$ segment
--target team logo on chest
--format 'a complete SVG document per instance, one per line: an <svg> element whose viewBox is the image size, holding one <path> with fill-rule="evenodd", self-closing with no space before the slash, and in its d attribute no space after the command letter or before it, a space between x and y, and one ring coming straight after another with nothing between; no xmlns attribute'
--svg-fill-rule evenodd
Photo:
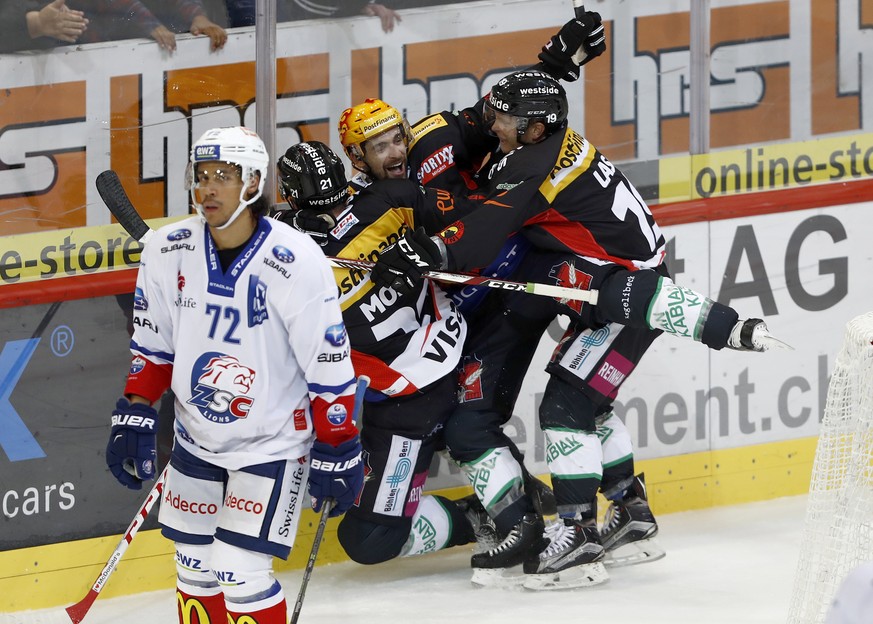
<svg viewBox="0 0 873 624"><path fill-rule="evenodd" d="M235 357L217 352L207 352L199 357L192 368L191 380L192 396L186 402L195 406L206 419L216 423L229 423L247 417L254 401L249 395L256 376L256 371L242 363Z"/></svg>

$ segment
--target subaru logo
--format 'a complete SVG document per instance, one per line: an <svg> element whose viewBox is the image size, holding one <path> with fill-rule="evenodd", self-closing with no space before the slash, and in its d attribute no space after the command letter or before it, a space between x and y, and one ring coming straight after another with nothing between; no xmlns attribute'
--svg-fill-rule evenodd
<svg viewBox="0 0 873 624"><path fill-rule="evenodd" d="M167 235L167 240L172 241L178 241L186 239L190 237L192 233L189 229L183 228L174 231Z"/></svg>
<svg viewBox="0 0 873 624"><path fill-rule="evenodd" d="M325 335L326 340L332 345L337 347L345 344L346 338L346 330L343 323L338 323L327 328Z"/></svg>
<svg viewBox="0 0 873 624"><path fill-rule="evenodd" d="M281 262L285 263L289 263L294 262L295 258L293 254L290 250L283 246L277 244L272 251L274 256Z"/></svg>

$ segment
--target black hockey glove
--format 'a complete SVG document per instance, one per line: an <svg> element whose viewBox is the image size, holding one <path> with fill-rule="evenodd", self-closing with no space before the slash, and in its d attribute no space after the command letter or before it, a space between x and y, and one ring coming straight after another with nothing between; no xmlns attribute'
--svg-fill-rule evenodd
<svg viewBox="0 0 873 624"><path fill-rule="evenodd" d="M556 35L552 36L538 56L540 60L554 77L569 82L577 80L580 74L580 67L600 55L606 50L605 33L599 13L587 11L581 19L574 19L567 22Z"/></svg>
<svg viewBox="0 0 873 624"><path fill-rule="evenodd" d="M399 295L414 293L419 287L424 273L440 268L442 259L439 247L420 226L414 233L407 231L398 242L388 247L381 253L371 272L371 279L376 286L393 288Z"/></svg>
<svg viewBox="0 0 873 624"><path fill-rule="evenodd" d="M319 212L309 209L301 209L295 211L289 210L279 211L274 214L273 217L290 225L299 231L307 234L321 246L327 245L328 240L328 235L332 229L336 226L336 221L331 214L323 212Z"/></svg>

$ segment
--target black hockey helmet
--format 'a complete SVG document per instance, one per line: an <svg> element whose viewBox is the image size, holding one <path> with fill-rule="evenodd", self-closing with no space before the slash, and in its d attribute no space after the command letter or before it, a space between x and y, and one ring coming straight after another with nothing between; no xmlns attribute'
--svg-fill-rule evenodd
<svg viewBox="0 0 873 624"><path fill-rule="evenodd" d="M538 70L523 70L509 74L495 84L485 102L485 119L489 126L494 116L493 111L499 111L519 118L517 127L519 136L525 133L531 121L543 122L549 134L562 127L566 122L568 111L568 105L566 93L562 85L550 75Z"/></svg>
<svg viewBox="0 0 873 624"><path fill-rule="evenodd" d="M349 193L344 164L336 154L326 145L318 141L309 141L290 146L277 163L280 193L293 209L307 208L317 212L325 212L345 201Z"/></svg>

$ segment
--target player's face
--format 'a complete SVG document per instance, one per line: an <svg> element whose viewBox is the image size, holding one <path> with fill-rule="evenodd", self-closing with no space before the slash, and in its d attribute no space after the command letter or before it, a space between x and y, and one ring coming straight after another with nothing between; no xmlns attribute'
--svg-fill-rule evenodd
<svg viewBox="0 0 873 624"><path fill-rule="evenodd" d="M498 137L500 150L505 154L520 146L519 138L517 133L518 121L518 117L499 111L492 109L494 117L490 130Z"/></svg>
<svg viewBox="0 0 873 624"><path fill-rule="evenodd" d="M363 146L364 154L364 162L369 166L372 177L377 179L396 178L403 179L407 178L407 146L405 138L400 127L396 126L366 141Z"/></svg>
<svg viewBox="0 0 873 624"><path fill-rule="evenodd" d="M230 163L216 162L198 163L195 170L196 198L198 202L202 207L202 213L210 227L219 227L224 225L236 210L240 203L240 198L243 186L239 166Z"/></svg>

